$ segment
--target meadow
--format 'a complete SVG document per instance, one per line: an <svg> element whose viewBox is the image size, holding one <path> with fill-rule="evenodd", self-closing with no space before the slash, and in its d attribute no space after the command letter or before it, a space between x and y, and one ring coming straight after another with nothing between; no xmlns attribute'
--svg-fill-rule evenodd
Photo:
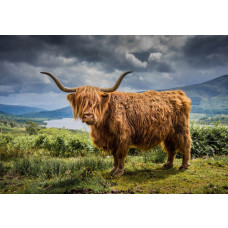
<svg viewBox="0 0 228 228"><path fill-rule="evenodd" d="M126 170L123 176L116 178L109 175L113 162L113 158L108 152L100 151L94 147L87 132L62 129L40 129L36 132L26 133L24 128L15 128L8 133L2 133L0 136L0 193L98 193L102 194L117 193L221 193L228 193L228 129L226 125L217 124L210 126L204 126L193 124L191 126L191 134L193 141L191 153L192 154L191 165L188 170L184 171L177 170L181 163L181 155L177 154L173 168L165 171L162 166L166 159L166 154L159 146L152 150L144 152L131 148L126 161Z"/></svg>

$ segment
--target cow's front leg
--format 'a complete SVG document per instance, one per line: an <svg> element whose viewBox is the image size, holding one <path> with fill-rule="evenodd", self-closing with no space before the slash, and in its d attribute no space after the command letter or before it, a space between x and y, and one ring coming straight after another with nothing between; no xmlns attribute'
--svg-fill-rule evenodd
<svg viewBox="0 0 228 228"><path fill-rule="evenodd" d="M112 151L112 154L114 158L114 164L112 170L110 172L111 176L117 168L118 166L118 157L117 159L116 151Z"/></svg>
<svg viewBox="0 0 228 228"><path fill-rule="evenodd" d="M125 159L127 155L129 148L127 145L120 145L118 149L116 154L117 160L117 169L113 172L113 176L118 177L116 176L120 176L124 174L124 165Z"/></svg>
<svg viewBox="0 0 228 228"><path fill-rule="evenodd" d="M113 176L118 177L118 176L122 176L124 173L124 164L125 158L118 158L118 165L117 169L113 172Z"/></svg>

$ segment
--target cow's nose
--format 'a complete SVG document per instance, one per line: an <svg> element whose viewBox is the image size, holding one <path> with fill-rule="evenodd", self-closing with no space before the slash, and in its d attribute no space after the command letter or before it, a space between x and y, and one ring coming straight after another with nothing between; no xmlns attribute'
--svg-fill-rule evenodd
<svg viewBox="0 0 228 228"><path fill-rule="evenodd" d="M84 113L83 117L85 118L89 118L90 116L90 118L94 116L92 113Z"/></svg>

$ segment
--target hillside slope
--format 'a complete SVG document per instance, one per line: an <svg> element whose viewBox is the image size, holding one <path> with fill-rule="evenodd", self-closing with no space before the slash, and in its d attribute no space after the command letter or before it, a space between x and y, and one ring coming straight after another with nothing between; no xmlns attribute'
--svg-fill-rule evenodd
<svg viewBox="0 0 228 228"><path fill-rule="evenodd" d="M32 113L30 113L22 115L23 117L30 118L47 118L54 119L69 118L73 118L72 109L70 106L64 108L51 111L44 111Z"/></svg>
<svg viewBox="0 0 228 228"><path fill-rule="evenodd" d="M44 111L44 109L34 107L22 106L14 105L10 105L0 104L0 111L4 113L16 115L22 115L27 113L36 112Z"/></svg>
<svg viewBox="0 0 228 228"><path fill-rule="evenodd" d="M190 97L192 101L192 108L191 113L218 114L228 114L228 75L224 75L215 79L199 84L192 85L169 89L170 90L175 90L179 89L184 91ZM72 108L69 106L64 108L56 110L50 111L44 111L25 114L24 113L23 117L36 118L47 118L52 119L69 118L73 118L72 112Z"/></svg>
<svg viewBox="0 0 228 228"><path fill-rule="evenodd" d="M216 114L228 114L228 75L225 75L214 79L200 84L196 84L188 86L179 87L171 89L169 90L174 90L178 89L183 90L186 94L186 95L190 97L192 101L192 108L191 112L194 113Z"/></svg>

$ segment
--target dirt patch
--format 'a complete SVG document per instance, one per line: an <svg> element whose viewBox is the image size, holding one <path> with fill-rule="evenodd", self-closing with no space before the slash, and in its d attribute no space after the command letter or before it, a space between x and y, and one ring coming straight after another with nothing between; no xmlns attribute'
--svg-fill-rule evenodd
<svg viewBox="0 0 228 228"><path fill-rule="evenodd" d="M4 175L2 179L10 179L8 180L12 179L17 180L21 179L21 177L17 172L11 171L9 172L8 172Z"/></svg>
<svg viewBox="0 0 228 228"><path fill-rule="evenodd" d="M116 190L111 190L111 194L133 194L136 193L131 190L122 190L114 189Z"/></svg>
<svg viewBox="0 0 228 228"><path fill-rule="evenodd" d="M63 193L65 194L93 194L94 193L92 189L80 188L76 189L67 190Z"/></svg>
<svg viewBox="0 0 228 228"><path fill-rule="evenodd" d="M131 190L124 190L114 189L110 191L102 191L97 194L135 194L135 192Z"/></svg>
<svg viewBox="0 0 228 228"><path fill-rule="evenodd" d="M63 193L66 194L133 194L135 193L131 190L120 190L116 189L109 191L103 191L96 193L91 189L82 188L79 188L75 189L67 190Z"/></svg>

